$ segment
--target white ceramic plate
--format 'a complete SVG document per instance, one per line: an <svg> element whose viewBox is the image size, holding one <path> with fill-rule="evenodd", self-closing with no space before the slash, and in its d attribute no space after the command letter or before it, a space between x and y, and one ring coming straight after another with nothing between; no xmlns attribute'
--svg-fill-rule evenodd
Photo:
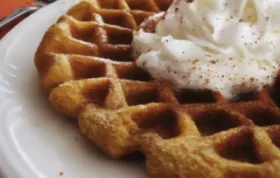
<svg viewBox="0 0 280 178"><path fill-rule="evenodd" d="M75 0L61 0L42 9L25 20L10 32L0 43L0 168L2 173L8 178L53 178L57 177L70 178L147 178L145 171L144 166L132 161L126 161L112 160L97 150L94 146L81 136L75 123L56 112L48 101L47 96L40 84L37 72L34 66L33 57L37 47L45 31L51 25L77 1ZM61 171L64 176L59 176Z"/></svg>

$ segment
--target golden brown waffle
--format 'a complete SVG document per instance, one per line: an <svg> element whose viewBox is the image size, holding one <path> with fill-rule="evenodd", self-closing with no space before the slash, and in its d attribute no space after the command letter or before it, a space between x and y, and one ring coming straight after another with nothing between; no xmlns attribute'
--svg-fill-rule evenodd
<svg viewBox="0 0 280 178"><path fill-rule="evenodd" d="M35 62L43 84L46 89L50 91L50 100L58 110L70 116L78 119L80 131L111 157L118 158L140 150L145 155L148 172L154 178L280 178L280 111L278 107L280 88L280 82L276 82L274 89L266 89L260 92L241 96L234 101L227 101L221 94L208 91L195 92L187 90L176 90L170 85L153 81L148 74L136 67L130 54L131 50L132 32L147 17L157 12L166 10L170 4L171 0L101 0L97 1L84 1L75 6L53 26L48 30L36 53Z"/></svg>

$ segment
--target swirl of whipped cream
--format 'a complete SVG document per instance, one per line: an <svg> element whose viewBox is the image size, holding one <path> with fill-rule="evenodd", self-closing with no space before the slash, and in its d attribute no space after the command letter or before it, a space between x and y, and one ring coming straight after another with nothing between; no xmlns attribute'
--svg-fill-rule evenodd
<svg viewBox="0 0 280 178"><path fill-rule="evenodd" d="M134 33L133 46L133 54L136 59L136 64L150 73L153 78L173 83L176 87L197 90L202 90L207 89L220 92L228 99L232 99L239 94L248 92L261 90L265 86L272 86L279 69L280 55L280 0L196 0L192 1L188 0L175 0L157 26L155 33L148 33L141 29Z"/></svg>

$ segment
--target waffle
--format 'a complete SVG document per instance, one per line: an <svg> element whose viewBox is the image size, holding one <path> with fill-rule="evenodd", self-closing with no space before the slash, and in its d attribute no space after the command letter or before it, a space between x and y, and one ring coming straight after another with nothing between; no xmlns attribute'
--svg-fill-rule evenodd
<svg viewBox="0 0 280 178"><path fill-rule="evenodd" d="M142 152L146 158L146 166L150 176L156 178L238 178L242 177L251 178L280 178L280 112L279 107L280 77L277 77L274 88L266 88L259 92L240 95L233 101L228 101L219 92L180 90L174 89L170 84L155 81L145 72L135 66L131 53L132 31L137 29L146 18L161 11L165 11L172 2L168 0L100 0L98 1L83 1L71 8L66 15L62 16L46 33L35 55L35 62L44 88L50 93L49 98L51 102L60 112L77 119L81 132L108 155L113 158L119 158L138 151Z"/></svg>

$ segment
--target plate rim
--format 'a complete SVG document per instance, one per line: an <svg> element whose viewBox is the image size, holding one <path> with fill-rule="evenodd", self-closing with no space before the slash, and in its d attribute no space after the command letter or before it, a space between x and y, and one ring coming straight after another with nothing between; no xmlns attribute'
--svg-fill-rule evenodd
<svg viewBox="0 0 280 178"><path fill-rule="evenodd" d="M4 81L3 72L6 56L10 47L12 46L13 42L16 38L18 32L25 28L33 22L37 20L38 22L38 18L43 16L47 13L52 9L58 8L59 6L64 4L66 3L74 5L75 3L79 1L80 0L57 0L57 1L46 6L42 8L34 13L30 15L18 24L3 37L0 41L0 86L3 81ZM20 173L22 169L29 168L26 164L19 168L13 165L12 161L16 161L11 158L12 151L8 151L1 146L5 145L7 142L4 140L7 139L1 131L0 134L0 141L1 139L0 146L0 178L1 176L5 176L2 178L17 178L24 177L37 176L37 174L27 175L21 175ZM1 109L2 99L6 99L1 94L0 96L0 107ZM0 89L0 94L2 93L1 88ZM21 160L21 158L17 158L17 160ZM1 115L1 110L0 113Z"/></svg>

